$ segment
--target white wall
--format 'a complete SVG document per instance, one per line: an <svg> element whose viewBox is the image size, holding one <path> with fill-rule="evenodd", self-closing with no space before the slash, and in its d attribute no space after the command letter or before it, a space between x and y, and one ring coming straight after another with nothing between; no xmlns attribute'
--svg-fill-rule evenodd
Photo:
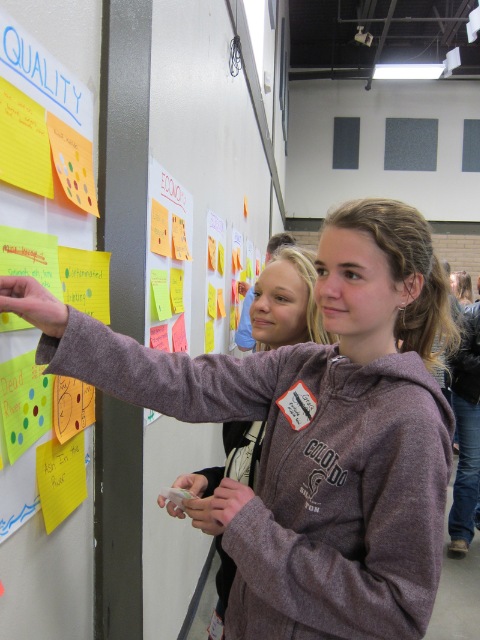
<svg viewBox="0 0 480 640"><path fill-rule="evenodd" d="M203 353L206 268L206 218L208 209L228 221L228 235L232 224L264 252L268 241L270 197L270 175L243 72L236 78L230 77L228 67L229 49L233 33L225 2L206 0L193 3L189 0L154 0L150 140L152 154L194 197L193 265L191 353L195 356ZM213 538L193 529L188 521L173 520L155 504L160 486L171 485L179 474L223 463L224 459L220 425L187 425L163 416L146 429L144 454L144 640L156 640L160 637L168 639L177 637ZM248 196L249 219L243 217L243 194ZM226 252L227 284L231 260Z"/></svg>
<svg viewBox="0 0 480 640"><path fill-rule="evenodd" d="M50 639L87 640L93 636L93 471L91 463L87 468L87 500L47 537L42 512L37 513L16 532L0 545L0 577L6 592L0 599L0 637L5 640ZM71 0L67 3L61 0L0 0L0 6L16 20L52 54L85 84L98 91L100 64L101 0ZM59 234L60 244L67 244L68 227L77 225L82 248L93 249L92 224L88 223L87 236L80 233L84 216L68 214L59 217L53 202L41 203L41 198L29 195L2 183L0 187L0 200L7 198L12 207L17 200L20 208L22 198L39 201L39 219L32 222L32 229ZM94 124L94 163L96 168L98 127ZM94 123L98 122L98 99L95 103ZM28 349L34 348L30 335ZM57 228L62 217L62 229Z"/></svg>
<svg viewBox="0 0 480 640"><path fill-rule="evenodd" d="M286 192L287 217L324 217L329 207L336 203L352 198L378 196L399 199L417 207L428 219L439 221L480 221L478 194L479 173L462 173L463 119L479 118L480 85L475 82L426 82L374 81L371 92L365 91L363 81L318 81L298 81L290 83L290 124ZM437 172L384 171L385 121L386 117L419 118L439 118ZM361 117L359 170L332 170L334 117Z"/></svg>

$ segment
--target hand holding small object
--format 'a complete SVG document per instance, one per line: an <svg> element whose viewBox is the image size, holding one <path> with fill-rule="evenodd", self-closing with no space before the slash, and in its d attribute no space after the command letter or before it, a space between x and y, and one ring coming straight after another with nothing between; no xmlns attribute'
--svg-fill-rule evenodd
<svg viewBox="0 0 480 640"><path fill-rule="evenodd" d="M66 305L55 297L35 279L29 276L0 276L0 313L10 312L14 313L39 329L44 333L52 337L61 338L65 331L68 321L68 309Z"/></svg>
<svg viewBox="0 0 480 640"><path fill-rule="evenodd" d="M229 478L224 478L221 482L219 487L214 492L214 499L212 502L212 518L222 524L225 528L240 510L251 500L255 497L253 490L249 487Z"/></svg>
<svg viewBox="0 0 480 640"><path fill-rule="evenodd" d="M243 281L239 281L238 284L238 291L240 295L245 296L248 291L251 287L251 286L253 286L248 283Z"/></svg>
<svg viewBox="0 0 480 640"><path fill-rule="evenodd" d="M225 527L212 518L212 502L215 496L210 496L206 498L200 498L183 501L187 515L192 518L192 527L194 528L201 529L203 533L210 535L216 536L221 534L225 531Z"/></svg>
<svg viewBox="0 0 480 640"><path fill-rule="evenodd" d="M177 488L184 489L197 496L201 497L205 491L208 485L208 481L206 477L200 474L181 474L175 481L172 486L172 488ZM167 501L164 496L159 495L157 499L158 506L163 509L167 504L167 511L170 516L182 519L186 517L184 512L181 508L176 506L172 501Z"/></svg>

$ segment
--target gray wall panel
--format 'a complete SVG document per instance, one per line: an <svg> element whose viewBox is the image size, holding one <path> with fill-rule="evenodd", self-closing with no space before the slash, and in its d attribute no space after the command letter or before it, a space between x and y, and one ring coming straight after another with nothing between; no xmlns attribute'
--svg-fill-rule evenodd
<svg viewBox="0 0 480 640"><path fill-rule="evenodd" d="M385 156L384 163L384 170L413 171L436 171L437 167L438 119L416 118L386 118Z"/></svg>
<svg viewBox="0 0 480 640"><path fill-rule="evenodd" d="M464 126L463 147L462 164L462 172L480 172L480 120L476 119L464 119Z"/></svg>
<svg viewBox="0 0 480 640"><path fill-rule="evenodd" d="M332 169L359 169L359 163L360 122L360 117L334 117L334 124L333 160Z"/></svg>

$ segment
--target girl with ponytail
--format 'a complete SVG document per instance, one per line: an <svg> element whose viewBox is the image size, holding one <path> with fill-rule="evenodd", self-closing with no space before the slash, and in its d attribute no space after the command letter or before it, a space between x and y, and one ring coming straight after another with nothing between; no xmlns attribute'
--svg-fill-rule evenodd
<svg viewBox="0 0 480 640"><path fill-rule="evenodd" d="M262 454L255 489L225 477L214 493L210 514L224 531L222 546L238 567L229 598L225 634L227 640L270 638L300 638L304 640L412 640L424 637L432 611L441 571L446 494L452 463L453 413L429 370L437 361L431 347L437 334L444 350L453 350L459 338L449 312L448 285L433 250L429 225L417 210L400 202L380 198L347 202L328 215L322 228L316 262L317 278L314 295L326 333L340 337L334 346L303 342L253 354L239 360L225 355L201 356L192 361L187 354L171 354L150 350L58 301L30 277L0 277L0 312L15 312L45 331L37 350L37 364L49 364L45 372L79 378L125 400L189 422L266 421Z"/></svg>

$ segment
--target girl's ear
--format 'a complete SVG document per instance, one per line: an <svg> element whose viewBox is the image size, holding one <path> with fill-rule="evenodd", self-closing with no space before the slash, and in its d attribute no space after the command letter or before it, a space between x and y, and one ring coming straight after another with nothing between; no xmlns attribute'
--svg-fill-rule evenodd
<svg viewBox="0 0 480 640"><path fill-rule="evenodd" d="M419 273L416 273L411 275L405 280L403 284L402 301L402 305L407 306L417 298L420 294L423 287L424 279L423 275Z"/></svg>

